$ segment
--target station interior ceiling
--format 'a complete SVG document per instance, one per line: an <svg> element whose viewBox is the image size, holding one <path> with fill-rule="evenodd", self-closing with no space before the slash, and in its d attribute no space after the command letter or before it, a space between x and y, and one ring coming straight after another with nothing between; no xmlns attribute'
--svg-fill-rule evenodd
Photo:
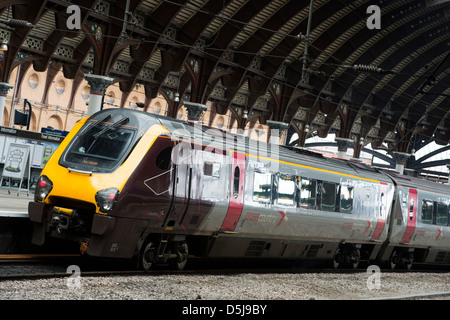
<svg viewBox="0 0 450 320"><path fill-rule="evenodd" d="M50 68L61 68L66 78L80 83L86 73L113 77L125 96L137 85L144 86L146 98L144 109L158 94L164 95L169 107L168 115L174 117L184 101L206 104L210 103L216 113L223 114L230 110L239 127L244 128L247 122L257 120L264 125L268 120L288 123L288 141L294 135L293 145L303 147L307 138L314 135L324 138L332 134L344 141L349 141L356 158L365 146L386 151L410 154L432 141L447 152L450 136L450 0L382 0L378 1L356 0L78 0L9 0L0 2L0 41L8 45L8 51L0 51L0 82L7 82L14 68L21 65L44 71ZM450 165L450 159L442 159L437 165ZM414 159L411 166L426 168Z"/></svg>

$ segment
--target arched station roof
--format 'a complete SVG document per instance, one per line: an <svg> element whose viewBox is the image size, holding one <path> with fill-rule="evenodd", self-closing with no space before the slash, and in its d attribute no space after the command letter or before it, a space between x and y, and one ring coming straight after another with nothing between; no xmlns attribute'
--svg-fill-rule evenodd
<svg viewBox="0 0 450 320"><path fill-rule="evenodd" d="M300 147L304 144L307 134L314 132L323 137L332 132L338 137L355 140L355 148L370 144L375 148L387 145L390 151L409 152L417 141L433 140L442 145L448 145L450 138L450 73L450 0L383 0L377 1L353 0L122 0L5 0L0 2L0 39L8 40L8 51L0 54L0 81L7 82L12 70L21 63L26 68L32 65L38 71L62 69L65 77L74 80L73 92L87 73L113 77L123 92L122 105L135 85L144 85L146 94L146 105L160 92L169 102L169 116L175 116L181 104L175 97L198 103L212 102L216 112L223 114L230 108L240 128L257 117L264 124L267 120L282 121L291 124L290 132L298 132ZM80 28L68 29L67 19L74 19L73 12L66 9L73 4L80 8ZM34 25L31 29L9 19L25 20ZM367 10L375 4L382 12ZM379 28L368 27L379 21Z"/></svg>

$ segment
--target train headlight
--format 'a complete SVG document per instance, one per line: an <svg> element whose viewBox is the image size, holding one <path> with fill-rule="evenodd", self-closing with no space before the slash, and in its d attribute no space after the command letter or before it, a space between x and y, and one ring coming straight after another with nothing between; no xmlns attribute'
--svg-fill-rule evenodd
<svg viewBox="0 0 450 320"><path fill-rule="evenodd" d="M102 190L101 190L96 193L95 198L98 207L101 212L106 213L110 212L113 208L115 204L118 197L119 193L118 189L114 188L110 188Z"/></svg>
<svg viewBox="0 0 450 320"><path fill-rule="evenodd" d="M43 201L48 195L52 189L53 188L53 184L47 176L44 175L39 177L35 190L35 201Z"/></svg>

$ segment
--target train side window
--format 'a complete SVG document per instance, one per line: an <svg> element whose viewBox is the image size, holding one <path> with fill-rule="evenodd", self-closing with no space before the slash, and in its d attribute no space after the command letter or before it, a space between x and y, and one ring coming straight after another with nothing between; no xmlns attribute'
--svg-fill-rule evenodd
<svg viewBox="0 0 450 320"><path fill-rule="evenodd" d="M300 207L302 208L311 209L315 209L316 205L316 191L317 183L315 179L302 178L301 180L300 193Z"/></svg>
<svg viewBox="0 0 450 320"><path fill-rule="evenodd" d="M438 225L447 226L448 224L448 211L449 207L446 204L438 202L437 205L436 224Z"/></svg>
<svg viewBox="0 0 450 320"><path fill-rule="evenodd" d="M353 187L347 186L341 186L340 199L340 212L345 213L351 214L353 210Z"/></svg>
<svg viewBox="0 0 450 320"><path fill-rule="evenodd" d="M237 198L239 194L240 176L240 169L237 165L235 168L234 175L233 192L234 199L235 198Z"/></svg>
<svg viewBox="0 0 450 320"><path fill-rule="evenodd" d="M205 162L204 164L204 168L203 172L205 176L212 176L212 171L213 167L212 163Z"/></svg>
<svg viewBox="0 0 450 320"><path fill-rule="evenodd" d="M421 222L425 224L432 224L433 220L433 212L434 204L432 201L428 200L423 200L422 203L422 207Z"/></svg>
<svg viewBox="0 0 450 320"><path fill-rule="evenodd" d="M414 199L411 198L410 200L409 207L409 220L411 220L412 222L414 215Z"/></svg>
<svg viewBox="0 0 450 320"><path fill-rule="evenodd" d="M220 163L216 163L206 162L204 164L204 171L203 171L205 176L210 176L218 178L220 177L220 170L221 166Z"/></svg>
<svg viewBox="0 0 450 320"><path fill-rule="evenodd" d="M281 174L279 177L278 190L278 204L289 206L294 206L295 194L295 177Z"/></svg>
<svg viewBox="0 0 450 320"><path fill-rule="evenodd" d="M158 168L162 170L168 170L170 165L171 160L172 148L173 147L167 147L158 154L155 161Z"/></svg>
<svg viewBox="0 0 450 320"><path fill-rule="evenodd" d="M272 176L270 173L266 173L255 171L254 177L253 190L253 201L258 202L271 203Z"/></svg>
<svg viewBox="0 0 450 320"><path fill-rule="evenodd" d="M325 211L329 211L333 212L335 211L336 201L336 184L327 182L323 182L322 185L322 194L321 209Z"/></svg>

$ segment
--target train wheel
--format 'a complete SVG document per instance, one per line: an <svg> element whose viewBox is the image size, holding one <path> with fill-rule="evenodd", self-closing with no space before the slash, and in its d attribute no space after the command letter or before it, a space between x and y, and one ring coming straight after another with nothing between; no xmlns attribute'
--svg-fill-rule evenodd
<svg viewBox="0 0 450 320"><path fill-rule="evenodd" d="M337 251L334 256L332 262L332 266L334 269L338 269L341 264L341 259L342 261L341 255L341 251L339 247L337 250Z"/></svg>
<svg viewBox="0 0 450 320"><path fill-rule="evenodd" d="M177 247L177 258L170 260L170 264L172 269L180 271L184 269L187 263L188 251L188 246L187 242L180 242Z"/></svg>
<svg viewBox="0 0 450 320"><path fill-rule="evenodd" d="M412 267L413 262L410 260L406 262L405 261L405 266L406 270L410 271Z"/></svg>
<svg viewBox="0 0 450 320"><path fill-rule="evenodd" d="M410 271L412 267L413 263L413 254L411 251L404 260L404 266L406 269L406 270Z"/></svg>
<svg viewBox="0 0 450 320"><path fill-rule="evenodd" d="M154 242L150 240L149 239L142 247L142 249L138 259L139 259L139 267L145 271L149 271L154 261L155 257L155 252L156 248Z"/></svg>
<svg viewBox="0 0 450 320"><path fill-rule="evenodd" d="M394 251L391 256L389 260L389 266L391 270L394 270L399 262L400 257L397 251Z"/></svg>
<svg viewBox="0 0 450 320"><path fill-rule="evenodd" d="M358 267L360 261L361 253L360 255L360 250L358 248L354 248L354 249L351 256L351 261L350 261L352 269L356 270Z"/></svg>

